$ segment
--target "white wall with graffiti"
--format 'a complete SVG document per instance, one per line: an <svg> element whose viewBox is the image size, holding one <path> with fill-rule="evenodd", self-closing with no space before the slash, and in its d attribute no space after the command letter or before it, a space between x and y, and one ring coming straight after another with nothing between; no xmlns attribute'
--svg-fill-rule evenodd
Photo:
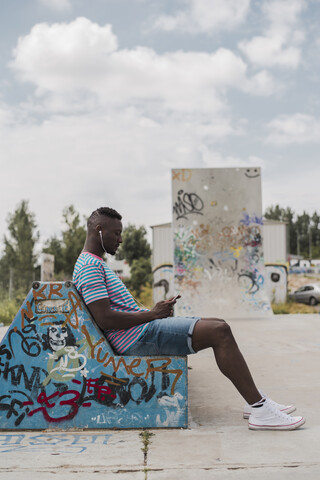
<svg viewBox="0 0 320 480"><path fill-rule="evenodd" d="M219 169L176 169L172 171L174 272L174 290L182 296L177 305L175 315L223 316L234 317L268 315L272 312L265 285L265 274L263 252L261 184L260 168L221 168Z"/></svg>
<svg viewBox="0 0 320 480"><path fill-rule="evenodd" d="M277 304L286 303L287 296L288 292L288 273L286 265L266 265L266 284L269 298L271 302Z"/></svg>

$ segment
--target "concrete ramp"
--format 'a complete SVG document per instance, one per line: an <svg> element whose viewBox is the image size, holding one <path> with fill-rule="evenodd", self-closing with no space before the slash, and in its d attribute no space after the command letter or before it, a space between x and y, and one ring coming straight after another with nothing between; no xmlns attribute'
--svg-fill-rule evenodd
<svg viewBox="0 0 320 480"><path fill-rule="evenodd" d="M187 357L143 357L117 356L93 320L72 282L58 283L45 283L35 282L0 345L0 429L50 429L69 430L74 429L187 427Z"/></svg>

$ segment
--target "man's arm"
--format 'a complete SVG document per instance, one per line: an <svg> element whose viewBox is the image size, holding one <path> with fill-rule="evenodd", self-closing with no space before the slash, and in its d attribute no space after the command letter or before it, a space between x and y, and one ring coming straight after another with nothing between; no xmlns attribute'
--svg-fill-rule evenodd
<svg viewBox="0 0 320 480"><path fill-rule="evenodd" d="M159 302L154 306L152 310L137 312L118 312L110 309L110 302L108 298L99 299L87 305L98 326L103 330L116 329L116 330L127 329L142 324L147 323L153 320L168 317L172 312L173 305L176 303L177 296L172 299Z"/></svg>

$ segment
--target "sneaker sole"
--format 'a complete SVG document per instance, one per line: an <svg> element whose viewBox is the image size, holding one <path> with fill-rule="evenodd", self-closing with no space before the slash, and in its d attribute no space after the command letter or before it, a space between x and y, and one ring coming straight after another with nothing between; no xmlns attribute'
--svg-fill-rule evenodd
<svg viewBox="0 0 320 480"><path fill-rule="evenodd" d="M296 409L296 407L294 406L290 406L290 407L285 409L279 410L284 413L289 414L295 411ZM250 417L250 413L248 412L243 412L243 417L244 419L248 419Z"/></svg>
<svg viewBox="0 0 320 480"><path fill-rule="evenodd" d="M305 420L302 416L301 419L293 424L283 425L259 425L248 423L248 428L252 430L280 430L285 431L292 430L296 429L300 427L305 423Z"/></svg>

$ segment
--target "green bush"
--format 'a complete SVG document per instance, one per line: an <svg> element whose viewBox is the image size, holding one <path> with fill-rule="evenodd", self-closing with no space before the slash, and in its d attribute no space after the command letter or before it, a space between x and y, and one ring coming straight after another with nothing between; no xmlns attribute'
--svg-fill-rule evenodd
<svg viewBox="0 0 320 480"><path fill-rule="evenodd" d="M17 313L20 307L22 302L18 302L20 301L16 299L15 300L11 299L11 300L7 299L4 299L0 300L0 323L4 323L4 325L10 325Z"/></svg>

